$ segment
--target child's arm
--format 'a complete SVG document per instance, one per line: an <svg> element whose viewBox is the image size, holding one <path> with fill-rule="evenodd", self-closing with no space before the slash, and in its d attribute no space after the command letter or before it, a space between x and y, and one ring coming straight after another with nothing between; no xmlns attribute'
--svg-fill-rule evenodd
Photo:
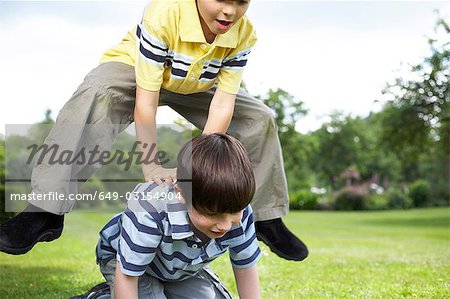
<svg viewBox="0 0 450 299"><path fill-rule="evenodd" d="M159 91L148 91L137 86L134 116L136 128L137 141L140 142L139 148L143 153L142 157L146 157L151 150L153 144L154 146L149 161L158 161L158 157L155 156L157 152L156 142L157 138L156 127L156 116L159 100ZM159 183L161 178L172 179L175 177L175 169L166 169L152 162L151 164L142 163L142 170L146 181L154 180ZM142 145L147 144L145 148Z"/></svg>
<svg viewBox="0 0 450 299"><path fill-rule="evenodd" d="M237 268L233 267L233 270L238 291L239 297L242 299L255 299L260 298L259 282L258 273L256 266L256 264L248 268Z"/></svg>
<svg viewBox="0 0 450 299"><path fill-rule="evenodd" d="M117 299L138 299L138 276L131 276L123 274L121 270L119 262L116 262L116 268L114 282L114 297Z"/></svg>
<svg viewBox="0 0 450 299"><path fill-rule="evenodd" d="M232 118L235 104L236 95L225 92L217 88L210 105L209 110L207 121L204 129L203 133L207 134L212 133L226 133Z"/></svg>

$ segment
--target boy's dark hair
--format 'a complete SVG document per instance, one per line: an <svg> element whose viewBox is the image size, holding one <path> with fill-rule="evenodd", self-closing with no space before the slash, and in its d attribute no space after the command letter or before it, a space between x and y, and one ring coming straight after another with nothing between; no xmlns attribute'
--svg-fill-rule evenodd
<svg viewBox="0 0 450 299"><path fill-rule="evenodd" d="M225 134L213 133L215 134L204 134L194 138L183 146L178 155L177 178L177 183L181 189L181 193L188 205L192 205L197 211L204 214L215 213L235 213L240 211L246 207L251 201L255 192L255 181L251 163L247 153L243 146L237 139Z"/></svg>

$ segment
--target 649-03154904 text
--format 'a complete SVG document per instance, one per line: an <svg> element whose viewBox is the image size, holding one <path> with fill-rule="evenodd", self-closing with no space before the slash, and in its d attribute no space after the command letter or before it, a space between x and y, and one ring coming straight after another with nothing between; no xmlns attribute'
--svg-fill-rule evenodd
<svg viewBox="0 0 450 299"><path fill-rule="evenodd" d="M34 192L28 193L10 193L10 201L62 201L67 200L86 201L99 200L103 201L106 200L110 201L126 199L127 200L137 199L158 200L180 200L181 197L180 193L164 192L127 192L124 194L117 192L112 192L96 191L93 193L84 193L70 194L66 195L62 193L56 192L38 193Z"/></svg>

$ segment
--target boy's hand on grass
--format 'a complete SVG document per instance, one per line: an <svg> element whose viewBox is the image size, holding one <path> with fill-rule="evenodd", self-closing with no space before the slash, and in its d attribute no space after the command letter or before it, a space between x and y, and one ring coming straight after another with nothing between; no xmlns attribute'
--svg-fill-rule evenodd
<svg viewBox="0 0 450 299"><path fill-rule="evenodd" d="M175 181L176 177L176 168L164 168L160 166L159 166L149 171L149 173L144 175L145 179L145 181L153 181L158 184L161 184L163 181L167 183L172 183Z"/></svg>

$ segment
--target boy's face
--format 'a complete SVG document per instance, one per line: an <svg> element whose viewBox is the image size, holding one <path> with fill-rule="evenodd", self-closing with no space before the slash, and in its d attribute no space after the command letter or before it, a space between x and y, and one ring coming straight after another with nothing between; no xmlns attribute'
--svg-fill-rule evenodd
<svg viewBox="0 0 450 299"><path fill-rule="evenodd" d="M250 0L197 0L197 7L205 36L210 35L225 34L245 13L249 6Z"/></svg>
<svg viewBox="0 0 450 299"><path fill-rule="evenodd" d="M203 214L198 212L194 207L190 206L188 210L189 217L191 221L195 228L208 237L212 239L222 238L231 228L233 226L239 223L242 217L242 211L232 214L228 213L214 214Z"/></svg>

